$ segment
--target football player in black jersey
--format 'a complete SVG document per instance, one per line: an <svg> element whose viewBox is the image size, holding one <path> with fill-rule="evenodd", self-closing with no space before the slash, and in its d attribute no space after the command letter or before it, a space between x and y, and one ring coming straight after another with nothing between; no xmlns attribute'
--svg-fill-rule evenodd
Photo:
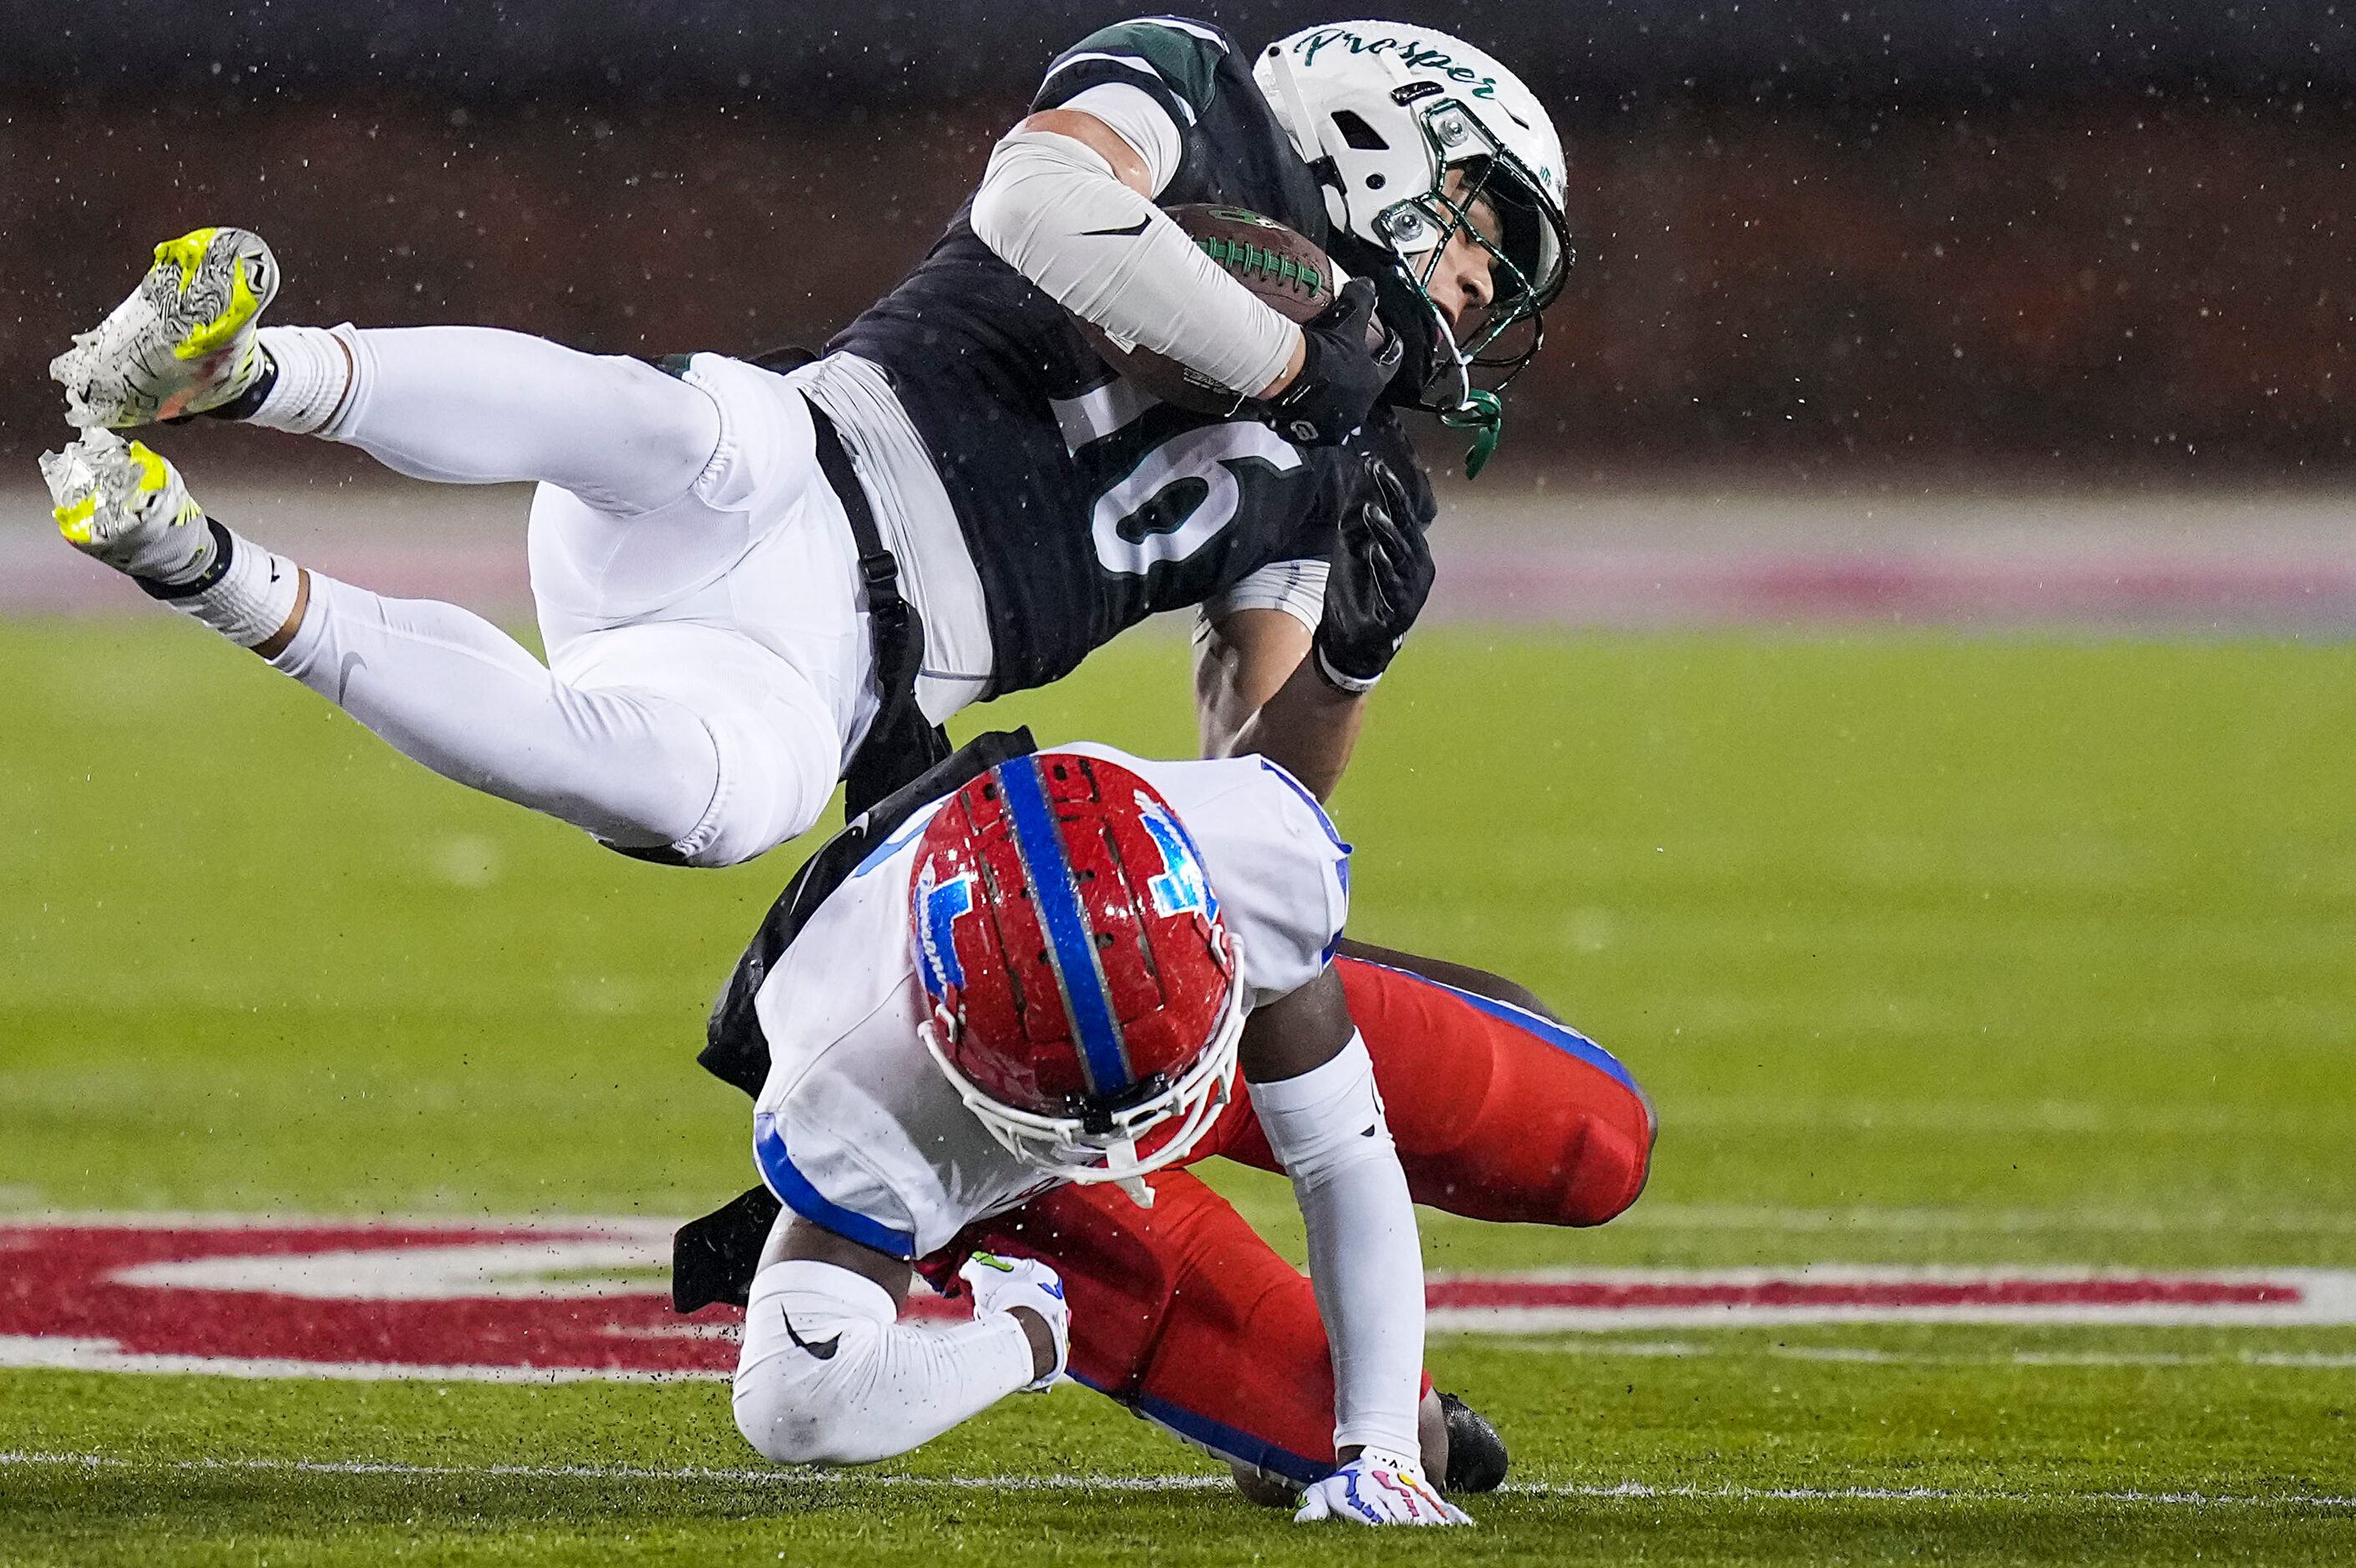
<svg viewBox="0 0 2356 1568"><path fill-rule="evenodd" d="M945 751L936 726L967 702L1056 680L1118 632L1157 611L1200 606L1197 699L1207 751L1265 752L1325 795L1345 765L1365 699L1424 602L1432 502L1398 415L1418 407L1472 434L1475 466L1494 443L1502 407L1474 368L1506 375L1530 354L1568 261L1561 150L1543 109L1502 64L1442 33L1375 21L1308 29L1249 55L1214 26L1160 16L1100 30L1059 56L971 199L916 270L812 361L789 368L701 353L656 366L486 328L257 327L280 280L275 258L250 231L204 229L162 246L141 287L52 365L83 438L42 461L68 539L330 699L402 751L447 776L560 816L624 851L694 866L740 862L807 829L847 773L856 812ZM537 480L529 549L548 664L462 608L385 598L305 571L203 514L168 463L111 430L203 413L355 443L403 474L451 483ZM1323 315L1296 326L1200 251L1157 205L1206 200L1251 208L1315 240L1352 279ZM1078 325L1156 351L1236 393L1230 412L1204 415L1157 401L1106 368Z"/></svg>

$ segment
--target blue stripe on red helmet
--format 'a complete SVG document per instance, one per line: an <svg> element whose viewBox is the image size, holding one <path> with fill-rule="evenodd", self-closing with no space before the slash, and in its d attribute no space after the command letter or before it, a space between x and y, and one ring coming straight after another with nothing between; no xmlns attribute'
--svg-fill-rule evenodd
<svg viewBox="0 0 2356 1568"><path fill-rule="evenodd" d="M1076 881L1045 795L1037 757L1018 759L1000 766L997 775L1033 901L1049 941L1049 953L1091 1093L1098 1098L1120 1093L1133 1082L1120 1029L1115 1018Z"/></svg>

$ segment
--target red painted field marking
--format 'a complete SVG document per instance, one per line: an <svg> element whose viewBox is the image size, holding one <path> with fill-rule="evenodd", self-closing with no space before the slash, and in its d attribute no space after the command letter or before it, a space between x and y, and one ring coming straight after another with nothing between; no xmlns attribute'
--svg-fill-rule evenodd
<svg viewBox="0 0 2356 1568"><path fill-rule="evenodd" d="M2356 1271L2297 1269L2176 1272L1990 1265L1967 1268L1829 1264L1770 1269L1547 1271L1507 1276L1435 1275L1428 1287L1435 1331L1517 1333L1869 1322L1930 1322L2072 1325L2294 1326L2356 1323Z"/></svg>
<svg viewBox="0 0 2356 1568"><path fill-rule="evenodd" d="M662 1275L669 1226L648 1222L345 1223L109 1219L0 1224L0 1365L298 1376L491 1379L722 1377L734 1367L735 1311L718 1307L683 1317L669 1312ZM1794 1268L1702 1271L1593 1270L1433 1277L1429 1287L1434 1331L1495 1334L1853 1322L2286 1325L2356 1323L2356 1271L2283 1269L2173 1273L2045 1268L1951 1269L1825 1264ZM915 1314L960 1314L958 1305L919 1299Z"/></svg>

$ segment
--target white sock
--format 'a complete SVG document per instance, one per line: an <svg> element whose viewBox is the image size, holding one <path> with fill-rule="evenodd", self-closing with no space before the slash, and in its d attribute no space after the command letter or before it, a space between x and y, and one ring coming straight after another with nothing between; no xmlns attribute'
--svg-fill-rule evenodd
<svg viewBox="0 0 2356 1568"><path fill-rule="evenodd" d="M199 569L174 582L134 578L145 592L216 630L241 646L254 647L283 629L297 604L302 573L296 564L236 534L223 524L207 518L212 544Z"/></svg>
<svg viewBox="0 0 2356 1568"><path fill-rule="evenodd" d="M276 377L261 407L245 422L296 433L334 435L339 418L357 403L366 363L358 329L348 323L328 329L302 326L272 326L260 329L256 339L276 367Z"/></svg>

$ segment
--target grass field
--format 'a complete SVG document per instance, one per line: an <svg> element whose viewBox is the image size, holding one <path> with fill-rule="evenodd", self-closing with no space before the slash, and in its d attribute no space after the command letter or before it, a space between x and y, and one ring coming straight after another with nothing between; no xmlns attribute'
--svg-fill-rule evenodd
<svg viewBox="0 0 2356 1568"><path fill-rule="evenodd" d="M1494 638L1456 629L1425 635L1390 683L1335 817L1356 845L1355 931L1374 941L1474 960L1528 982L1635 1068L1664 1122L1652 1189L1627 1219L1591 1233L1485 1227L1427 1215L1433 1267L1866 1263L2356 1268L2356 647L2289 644L1716 635ZM1382 1541L1301 1531L1222 1491L1208 1463L1080 1390L1011 1403L881 1474L832 1477L760 1470L711 1382L532 1387L0 1371L0 1563L512 1561L1196 1563L1433 1560L1692 1563L2356 1562L2356 1329L1864 1325L1434 1340L1434 1372L1498 1420L1526 1488L1476 1503L1479 1531ZM0 627L0 1205L11 1210L685 1216L750 1180L744 1100L692 1069L703 1008L795 853L721 874L659 870L606 855L570 830L435 780L236 650L160 616ZM1065 688L989 713L1162 753L1189 747L1180 645L1146 638L1109 649ZM1280 1186L1218 1178L1295 1257L1300 1230Z"/></svg>

